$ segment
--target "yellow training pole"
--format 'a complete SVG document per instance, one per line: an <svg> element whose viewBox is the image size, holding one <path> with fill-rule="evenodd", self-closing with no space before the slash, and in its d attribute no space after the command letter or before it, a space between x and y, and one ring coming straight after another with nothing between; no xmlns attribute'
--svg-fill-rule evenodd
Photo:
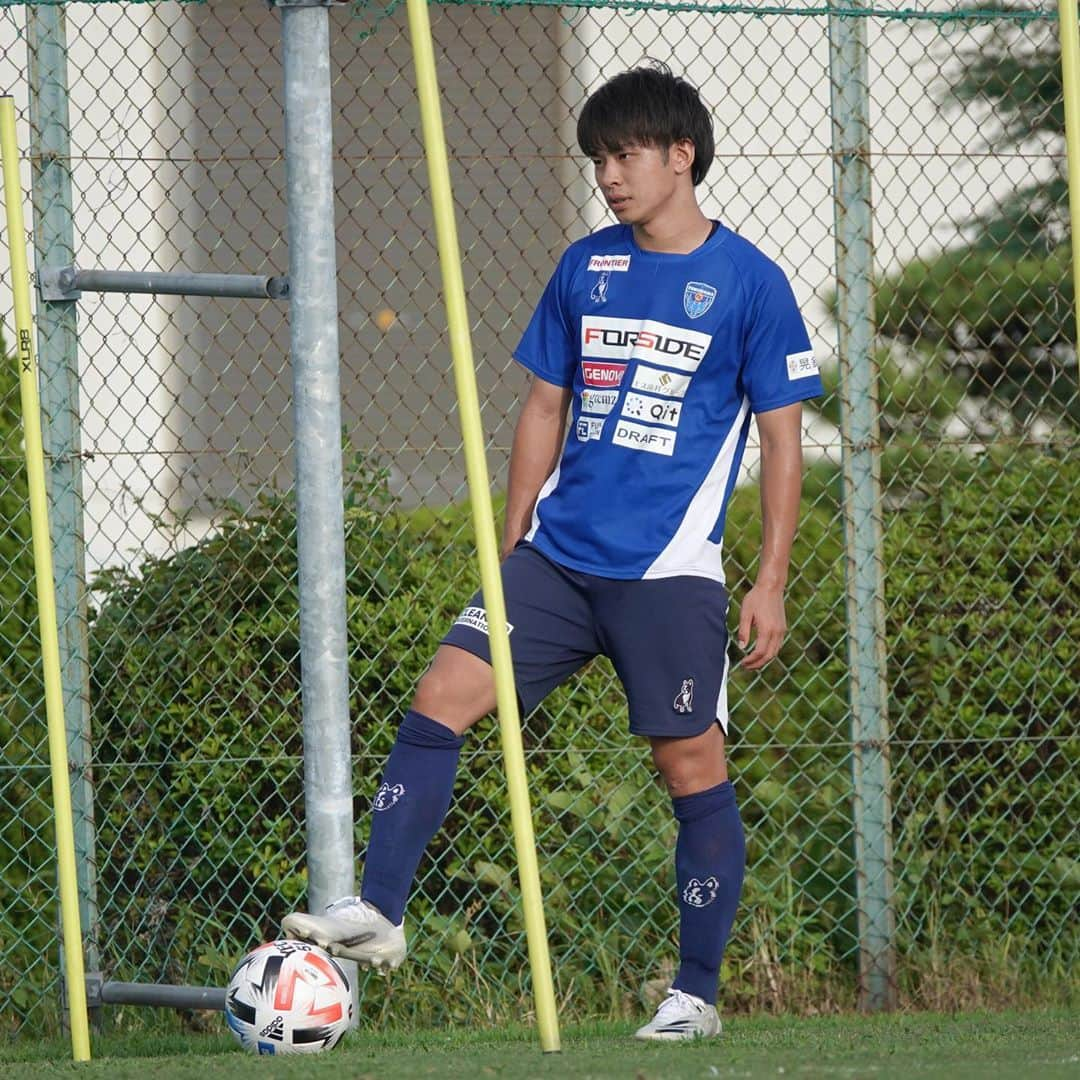
<svg viewBox="0 0 1080 1080"><path fill-rule="evenodd" d="M65 727L51 547L48 521L36 362L33 345L30 294L13 98L4 96L0 98L0 147L15 316L22 410L46 704L68 1000L74 1060L90 1060L90 1048Z"/></svg>
<svg viewBox="0 0 1080 1080"><path fill-rule="evenodd" d="M1076 343L1078 367L1080 367L1080 33L1076 0L1059 0L1059 25L1065 113L1066 141L1074 295L1074 313L1076 321Z"/></svg>
<svg viewBox="0 0 1080 1080"><path fill-rule="evenodd" d="M546 1052L560 1051L559 1032L532 822L490 492L451 188L427 0L408 0L407 5L444 291L481 578L496 685L499 720L518 864L536 1010L542 1049Z"/></svg>

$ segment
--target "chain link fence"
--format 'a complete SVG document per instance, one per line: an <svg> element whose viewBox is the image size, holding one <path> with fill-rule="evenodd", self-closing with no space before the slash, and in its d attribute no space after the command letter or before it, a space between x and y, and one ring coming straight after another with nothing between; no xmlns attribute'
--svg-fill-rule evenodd
<svg viewBox="0 0 1080 1080"><path fill-rule="evenodd" d="M893 888L898 997L917 1006L990 1005L1059 996L1076 985L1080 720L1080 487L1077 380L1056 18L1036 8L979 12L833 9L832 17L866 32L869 68L874 304L878 439L845 447L836 315L847 283L838 271L828 9L519 4L439 5L432 12L490 467L501 490L523 376L509 356L564 245L606 220L572 137L576 111L600 81L651 56L685 72L715 109L717 153L702 205L776 258L794 280L831 392L806 411L807 483L789 597L790 637L779 659L758 676L733 675L730 755L750 845L745 897L724 965L725 1008L825 1011L857 1003L859 902L849 652L857 611L848 611L841 457L868 447L880 471L887 691ZM306 897L288 315L281 302L84 293L78 302L52 305L40 347L49 467L88 965L116 980L222 985L233 963ZM462 461L404 8L356 5L331 10L347 531L347 607L358 853L364 850L367 806L402 708L443 630L475 587ZM21 146L36 146L58 71L67 75L74 264L86 268L279 274L287 272L279 13L255 3L0 4L0 84L19 104ZM597 661L526 720L525 738L559 1002L566 1016L625 1015L651 1002L674 972L673 824L665 795L627 731L621 694L606 663ZM0 1016L10 1030L55 1015L58 949L50 798L14 362L0 374L1 635ZM469 737L450 820L424 863L410 912L416 962L361 997L364 1016L498 1022L528 1007L527 967L496 733L484 722ZM758 537L754 446L728 517L729 586L736 600L751 581ZM22 177L35 191L35 236L63 199L39 182L49 161L29 156Z"/></svg>

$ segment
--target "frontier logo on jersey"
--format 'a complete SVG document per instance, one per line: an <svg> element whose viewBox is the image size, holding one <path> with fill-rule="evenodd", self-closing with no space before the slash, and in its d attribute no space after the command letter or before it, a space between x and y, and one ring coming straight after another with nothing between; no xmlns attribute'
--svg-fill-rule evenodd
<svg viewBox="0 0 1080 1080"><path fill-rule="evenodd" d="M711 335L655 321L595 316L584 316L581 321L581 345L583 357L600 357L616 360L636 359L654 362L691 373L696 371L711 343Z"/></svg>
<svg viewBox="0 0 1080 1080"><path fill-rule="evenodd" d="M612 389L619 387L628 364L624 363L607 363L582 361L582 369L583 381L587 387L592 387Z"/></svg>
<svg viewBox="0 0 1080 1080"><path fill-rule="evenodd" d="M594 255L590 257L587 270L591 272L625 272L629 270L631 255L622 254L620 255Z"/></svg>

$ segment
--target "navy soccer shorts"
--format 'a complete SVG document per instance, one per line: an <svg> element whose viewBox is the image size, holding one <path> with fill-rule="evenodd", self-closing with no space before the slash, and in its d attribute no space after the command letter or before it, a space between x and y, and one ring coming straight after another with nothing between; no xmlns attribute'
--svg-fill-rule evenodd
<svg viewBox="0 0 1080 1080"><path fill-rule="evenodd" d="M686 737L701 734L715 721L727 733L727 592L721 583L695 576L637 580L610 579L578 572L554 563L528 543L520 543L501 566L516 685L523 714L527 715L552 691L597 654L609 657L626 692L631 733L642 736ZM442 641L461 648L490 663L486 613L478 591Z"/></svg>

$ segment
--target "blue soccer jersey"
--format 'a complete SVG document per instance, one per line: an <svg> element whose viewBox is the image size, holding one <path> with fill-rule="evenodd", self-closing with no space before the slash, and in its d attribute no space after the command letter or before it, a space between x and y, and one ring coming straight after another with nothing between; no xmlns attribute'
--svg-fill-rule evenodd
<svg viewBox="0 0 1080 1080"><path fill-rule="evenodd" d="M557 563L594 575L628 579L696 575L724 582L721 551L726 506L738 473L752 415L822 394L822 385L805 325L784 272L753 245L721 225L696 251L684 255L644 251L636 245L629 225L604 228L571 245L562 257L514 356L540 379L573 390L571 425L558 467L540 491L528 539Z"/></svg>

